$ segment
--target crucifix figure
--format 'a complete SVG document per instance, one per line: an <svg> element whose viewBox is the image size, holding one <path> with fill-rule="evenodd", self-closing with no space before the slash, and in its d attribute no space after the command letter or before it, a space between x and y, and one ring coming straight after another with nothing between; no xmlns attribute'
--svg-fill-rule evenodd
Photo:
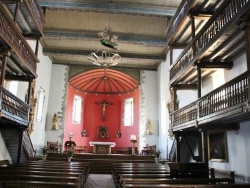
<svg viewBox="0 0 250 188"><path fill-rule="evenodd" d="M102 102L96 102L97 105L102 105L102 120L104 121L105 120L106 106L111 105L112 105L114 104L110 102L106 102L104 99Z"/></svg>

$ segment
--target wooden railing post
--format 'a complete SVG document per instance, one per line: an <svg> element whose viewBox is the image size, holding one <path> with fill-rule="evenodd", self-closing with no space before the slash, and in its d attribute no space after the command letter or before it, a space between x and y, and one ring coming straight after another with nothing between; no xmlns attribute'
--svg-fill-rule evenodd
<svg viewBox="0 0 250 188"><path fill-rule="evenodd" d="M3 54L3 58L2 62L1 73L0 82L1 86L4 86L4 82L6 69L7 63L7 58L10 57L11 53L10 50L6 49L7 50L4 50L2 54Z"/></svg>
<svg viewBox="0 0 250 188"><path fill-rule="evenodd" d="M17 162L19 165L21 161L21 157L23 145L23 131L24 131L22 127L19 127L18 132L19 139L17 155Z"/></svg>
<svg viewBox="0 0 250 188"><path fill-rule="evenodd" d="M250 22L248 21L242 21L240 24L241 28L245 31L245 35L246 47L245 45L246 51L247 67L248 72L250 69ZM250 98L250 93L248 90L248 101ZM250 80L249 76L247 80L248 82L248 86L250 82ZM249 86L248 89L249 91Z"/></svg>
<svg viewBox="0 0 250 188"><path fill-rule="evenodd" d="M206 131L202 131L201 133L202 141L202 161L207 168L208 168L208 144L207 133Z"/></svg>

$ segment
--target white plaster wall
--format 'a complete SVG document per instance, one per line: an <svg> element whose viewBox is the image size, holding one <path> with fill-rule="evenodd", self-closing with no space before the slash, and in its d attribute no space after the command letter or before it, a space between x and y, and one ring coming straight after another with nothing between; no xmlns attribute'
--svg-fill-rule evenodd
<svg viewBox="0 0 250 188"><path fill-rule="evenodd" d="M38 58L41 62L37 64L37 74L38 76L36 80L35 95L39 96L38 95L38 92L41 86L45 91L45 98L43 110L42 121L41 123L36 121L37 107L36 105L34 120L34 130L31 134L30 136L33 144L34 149L36 150L38 155L41 151L41 149L44 145L45 132L43 131L45 130L46 116L48 105L49 93L51 68L52 64L51 60L46 56L43 55L42 51L42 46L39 44ZM36 41L28 41L31 46L34 51L35 49Z"/></svg>
<svg viewBox="0 0 250 188"><path fill-rule="evenodd" d="M245 54L241 56L233 62L233 67L231 70L227 70L223 71L225 72L225 82L227 82L238 76L243 73L247 71L246 56Z"/></svg>
<svg viewBox="0 0 250 188"><path fill-rule="evenodd" d="M213 168L218 169L230 171L235 171L236 176L240 176L242 180L242 181L250 183L250 157L249 159L250 153L250 136L249 138L250 132L250 123L249 121L240 124L240 128L239 131L227 131L227 135L228 155L228 162L223 163L219 162L209 162L209 166Z"/></svg>
<svg viewBox="0 0 250 188"><path fill-rule="evenodd" d="M240 176L241 180L244 182L250 182L250 157L249 159L250 153L250 121L239 124L241 125L239 131L227 131L227 135L228 155L228 159L229 161L224 163L216 162L209 162L209 166L216 169L235 171L236 177ZM226 70L224 71L225 75L225 81L227 82L231 80L239 75L243 73L247 70L246 61L246 55L243 55L234 61L234 65L232 69L230 70Z"/></svg>
<svg viewBox="0 0 250 188"><path fill-rule="evenodd" d="M159 90L158 95L158 106L159 114L158 112L159 124L159 147L158 147L161 152L161 156L160 157L161 159L165 159L167 158L173 142L173 140L169 138L169 132L168 134L169 124L169 113L167 108L167 103L170 102L169 83L169 79L170 59L170 54L169 50L166 56L166 61L161 63L158 68L158 86ZM176 63L175 62L183 50L179 49L173 49L173 63ZM163 109L165 105L165 112L162 111L162 107ZM162 104L164 100L166 104ZM163 124L166 123L166 125Z"/></svg>
<svg viewBox="0 0 250 188"><path fill-rule="evenodd" d="M165 100L167 104L170 100L169 88L168 84L169 80L169 68L170 62L168 61L160 64L160 65L158 68L158 79L159 91L158 104L159 114L158 114L160 122L159 120L159 150L161 151L161 155L160 158L165 159L167 158L168 151L166 151L171 149L169 148L172 144L172 140L170 140L168 136L169 122L169 115L166 104L164 104L161 103ZM166 108L165 113L167 114L162 114L164 113L161 108L162 108L163 105L165 105ZM168 58L169 56L169 52L167 56ZM166 122L166 125L163 124ZM167 119L162 119L165 118Z"/></svg>
<svg viewBox="0 0 250 188"><path fill-rule="evenodd" d="M68 66L62 65L58 65L54 64L52 65L51 78L50 87L49 100L45 130L46 135L45 140L45 144L49 141L53 141L53 142L57 141L62 144L63 134L64 130L64 126L62 120L63 113L65 112L63 105L65 101L64 100L64 95L67 89L66 87L65 89L65 83L69 80L65 80L68 78ZM54 113L58 113L58 129L56 130L52 130L52 120Z"/></svg>
<svg viewBox="0 0 250 188"><path fill-rule="evenodd" d="M141 86L141 90L143 93L143 110L142 108L144 114L145 115L140 117L144 119L142 120L141 121L140 129L141 141L139 150L141 151L142 147L146 146L146 144L151 145L157 145L158 147L159 126L158 113L158 85L157 83L158 79L158 75L157 71L143 71L141 74L142 81ZM147 123L149 119L151 120L152 124L153 134L151 135L147 135L146 133L147 127Z"/></svg>
<svg viewBox="0 0 250 188"><path fill-rule="evenodd" d="M0 152L1 150L0 155L0 160L9 160L11 163L11 158L5 144L5 140L4 142L1 132L0 133Z"/></svg>

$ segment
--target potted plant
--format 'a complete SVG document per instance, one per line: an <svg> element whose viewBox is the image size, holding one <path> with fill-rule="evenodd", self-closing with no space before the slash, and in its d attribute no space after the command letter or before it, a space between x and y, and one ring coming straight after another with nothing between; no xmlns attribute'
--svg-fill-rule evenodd
<svg viewBox="0 0 250 188"><path fill-rule="evenodd" d="M159 150L155 152L155 160L157 164L159 161L161 150L160 152Z"/></svg>
<svg viewBox="0 0 250 188"><path fill-rule="evenodd" d="M68 161L70 162L74 154L74 150L73 147L70 147L67 152Z"/></svg>

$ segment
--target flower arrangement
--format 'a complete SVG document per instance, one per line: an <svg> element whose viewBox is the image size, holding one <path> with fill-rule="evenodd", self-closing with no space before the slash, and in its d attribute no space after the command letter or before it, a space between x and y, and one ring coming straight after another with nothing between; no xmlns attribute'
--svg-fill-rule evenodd
<svg viewBox="0 0 250 188"><path fill-rule="evenodd" d="M70 147L67 152L67 156L69 157L73 157L74 153L74 148L72 147Z"/></svg>
<svg viewBox="0 0 250 188"><path fill-rule="evenodd" d="M161 151L159 151L159 150L155 152L155 158L159 158L160 157Z"/></svg>

